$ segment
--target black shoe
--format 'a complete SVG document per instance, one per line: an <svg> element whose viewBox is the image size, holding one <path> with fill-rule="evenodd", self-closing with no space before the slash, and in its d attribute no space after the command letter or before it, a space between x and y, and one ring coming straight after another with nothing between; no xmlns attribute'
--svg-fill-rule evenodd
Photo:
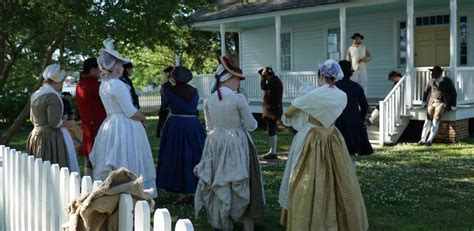
<svg viewBox="0 0 474 231"><path fill-rule="evenodd" d="M416 144L420 146L425 145L425 141L423 140L419 140L421 141L417 141L419 142Z"/></svg>
<svg viewBox="0 0 474 231"><path fill-rule="evenodd" d="M428 141L423 145L428 146L432 146L432 142L430 141Z"/></svg>
<svg viewBox="0 0 474 231"><path fill-rule="evenodd" d="M266 160L278 159L278 155L273 153L269 153L269 154L264 155L262 158Z"/></svg>

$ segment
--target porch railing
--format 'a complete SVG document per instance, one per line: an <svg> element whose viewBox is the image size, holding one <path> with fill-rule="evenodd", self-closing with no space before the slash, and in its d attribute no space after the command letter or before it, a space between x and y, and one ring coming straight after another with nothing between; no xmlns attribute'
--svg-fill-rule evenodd
<svg viewBox="0 0 474 231"><path fill-rule="evenodd" d="M457 91L457 104L467 104L474 103L474 92L470 89L474 89L474 67L457 67L457 72L455 76L450 76L451 72L449 67L443 67L444 71L442 76L448 76L452 79ZM414 69L414 78L410 79L412 86L413 105L421 105L424 92L428 82L431 77L431 73L428 69L432 67L418 67Z"/></svg>
<svg viewBox="0 0 474 231"><path fill-rule="evenodd" d="M406 115L407 103L410 99L406 97L406 92L408 80L410 79L410 74L408 71L402 78L392 89L388 94L383 101L379 101L379 145L383 146L388 137L396 132L396 128L401 122L401 116Z"/></svg>
<svg viewBox="0 0 474 231"><path fill-rule="evenodd" d="M279 75L279 79L280 78L284 87L283 102L291 102L298 94L299 89L304 85L307 84L315 86L317 85L317 72L290 72L288 73L284 73ZM243 76L245 76L246 80L241 82L241 86L244 90L248 98L252 102L257 101L261 101L263 97L264 92L260 89L260 76L257 74L248 74ZM199 94L201 98L204 98L211 94L212 86L215 80L213 74L202 74L200 75L195 75L191 83L198 89Z"/></svg>

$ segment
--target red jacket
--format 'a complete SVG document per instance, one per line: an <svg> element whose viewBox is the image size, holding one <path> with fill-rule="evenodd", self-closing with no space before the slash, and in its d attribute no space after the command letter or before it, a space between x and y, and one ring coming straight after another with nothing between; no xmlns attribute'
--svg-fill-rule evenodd
<svg viewBox="0 0 474 231"><path fill-rule="evenodd" d="M99 90L100 82L95 78L89 75L83 75L77 85L76 90L76 98L77 108L79 112L81 119L81 129L83 133L83 141L80 148L79 153L87 156L92 150L95 138L100 127L106 116L105 110L99 95Z"/></svg>

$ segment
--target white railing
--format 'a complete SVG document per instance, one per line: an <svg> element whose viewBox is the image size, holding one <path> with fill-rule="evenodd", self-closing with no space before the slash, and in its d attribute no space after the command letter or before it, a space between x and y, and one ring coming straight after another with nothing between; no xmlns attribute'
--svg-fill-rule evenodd
<svg viewBox="0 0 474 231"><path fill-rule="evenodd" d="M59 230L68 229L69 214L65 210L70 201L92 191L100 185L100 181L93 182L89 176L80 177L76 172L69 173L69 169L64 167L60 169L58 164L51 165L49 161L46 161L1 145L0 150L0 230ZM127 194L122 194L119 209L119 230L133 230L133 226L137 230L150 230L150 209L145 201L139 201L134 207L132 197ZM171 217L166 209L158 209L154 216L154 231L171 231ZM175 230L188 231L194 230L192 224L187 218L176 222ZM132 209L135 209L134 217Z"/></svg>
<svg viewBox="0 0 474 231"><path fill-rule="evenodd" d="M289 102L293 99L298 95L298 90L305 84L309 84L315 86L317 85L317 72L287 72L279 75L279 79L280 78L284 87L283 102ZM260 102L262 101L264 92L260 89L260 76L257 74L244 74L246 80L241 82L241 87L244 88L245 92L247 96L251 102L255 101ZM191 83L193 85L198 89L199 94L201 98L204 98L211 94L211 87L215 80L213 74L204 74L200 75L195 75Z"/></svg>
<svg viewBox="0 0 474 231"><path fill-rule="evenodd" d="M428 82L431 77L431 72L428 70L433 67L416 67L418 68L414 68L414 72L413 77L415 78L410 78L411 83L413 92L412 91L413 100L412 98L413 105L420 105L422 104L423 96L425 90ZM441 67L444 69L443 76L449 76L450 72L450 68L448 67Z"/></svg>
<svg viewBox="0 0 474 231"><path fill-rule="evenodd" d="M407 101L410 99L406 97L406 92L407 84L410 79L410 74L408 71L402 78L392 89L385 98L384 100L379 102L379 145L383 146L389 135L394 133L396 131L396 127L400 124L402 115L406 115L406 109Z"/></svg>
<svg viewBox="0 0 474 231"><path fill-rule="evenodd" d="M474 103L474 67L457 67L456 83L457 87L457 98L458 104L465 104Z"/></svg>

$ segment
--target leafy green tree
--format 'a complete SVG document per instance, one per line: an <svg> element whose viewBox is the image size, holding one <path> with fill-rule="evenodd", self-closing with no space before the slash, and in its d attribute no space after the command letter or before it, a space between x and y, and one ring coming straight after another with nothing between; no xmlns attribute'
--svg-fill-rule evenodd
<svg viewBox="0 0 474 231"><path fill-rule="evenodd" d="M3 1L0 5L0 96L14 97L22 92L24 87L17 85L29 84L26 88L29 95L42 84L41 71L53 60L60 63L67 70L78 70L84 57L96 55L102 46L102 41L109 36L115 39L119 50L132 50L136 47L153 49L157 46L168 46L175 43L175 37L169 35L174 32L175 22L187 17L194 9L208 3L204 1L182 0L175 1L165 0L144 1L140 0L119 1L115 0L83 0L79 1ZM26 104L11 126L0 137L0 144L7 143L28 117L30 101L26 100ZM19 79L26 82L19 83ZM2 111L6 110L2 104Z"/></svg>

